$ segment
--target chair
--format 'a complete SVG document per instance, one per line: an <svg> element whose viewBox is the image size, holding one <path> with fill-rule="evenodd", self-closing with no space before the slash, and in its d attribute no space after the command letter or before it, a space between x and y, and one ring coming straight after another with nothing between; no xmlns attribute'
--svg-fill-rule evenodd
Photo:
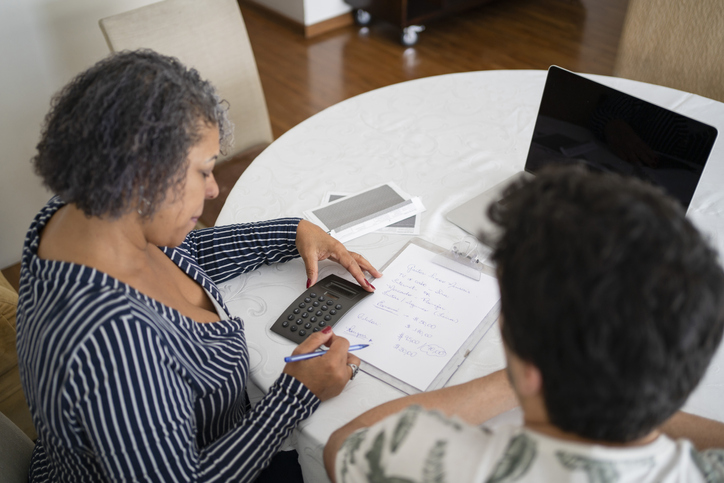
<svg viewBox="0 0 724 483"><path fill-rule="evenodd" d="M724 10L721 0L698 0L694 2L686 2L667 0L630 0L625 20L614 70L616 76L662 85L694 93L720 101L724 101Z"/></svg>
<svg viewBox="0 0 724 483"><path fill-rule="evenodd" d="M9 419L0 411L0 483L26 483L28 480L28 472L34 445L28 436L22 431Z"/></svg>
<svg viewBox="0 0 724 483"><path fill-rule="evenodd" d="M149 48L165 55L174 56L187 66L196 68L203 77L211 81L223 99L230 103L230 120L235 124L233 148L214 170L220 189L219 197L207 203L200 221L207 226L212 226L238 176L264 148L273 141L273 137L267 108L254 56L237 0L165 0L160 2L102 19L98 22L111 52Z"/></svg>
<svg viewBox="0 0 724 483"><path fill-rule="evenodd" d="M0 411L31 439L37 438L30 411L21 386L16 348L16 312L18 300L18 295L10 283L0 273Z"/></svg>
<svg viewBox="0 0 724 483"><path fill-rule="evenodd" d="M0 483L27 482L31 455L34 445L31 439L36 437L30 413L21 387L15 343L15 321L18 296L10 284L0 273Z"/></svg>

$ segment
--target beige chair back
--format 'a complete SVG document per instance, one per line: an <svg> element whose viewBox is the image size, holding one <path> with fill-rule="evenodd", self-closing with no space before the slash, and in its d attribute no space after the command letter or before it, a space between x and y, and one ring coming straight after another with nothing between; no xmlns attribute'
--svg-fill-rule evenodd
<svg viewBox="0 0 724 483"><path fill-rule="evenodd" d="M28 480L28 475L34 444L16 425L0 411L0 482L5 483L26 483Z"/></svg>
<svg viewBox="0 0 724 483"><path fill-rule="evenodd" d="M257 145L272 143L273 137L266 104L254 56L237 0L165 0L160 2L102 19L99 23L111 51L131 50L149 48L162 54L176 57L187 66L196 68L202 77L212 82L222 98L230 103L230 119L234 124L234 144L226 158Z"/></svg>
<svg viewBox="0 0 724 483"><path fill-rule="evenodd" d="M621 38L614 72L616 76L662 85L690 92L724 102L724 3L720 0L699 0L693 1L671 0L630 0Z"/></svg>

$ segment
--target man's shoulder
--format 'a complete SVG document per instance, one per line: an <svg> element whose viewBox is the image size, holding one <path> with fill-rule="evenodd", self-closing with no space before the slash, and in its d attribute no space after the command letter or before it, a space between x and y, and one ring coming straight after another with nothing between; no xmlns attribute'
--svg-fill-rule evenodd
<svg viewBox="0 0 724 483"><path fill-rule="evenodd" d="M711 449L700 452L692 449L691 454L692 459L701 473L706 482L724 482L724 449Z"/></svg>
<svg viewBox="0 0 724 483"><path fill-rule="evenodd" d="M644 447L617 448L568 442L517 426L498 426L494 430L470 425L458 419L418 407L410 407L350 436L341 447L336 460L337 482L344 483L373 481L424 482L428 481L491 482L576 481L581 477L594 481L615 481L619 483L637 481L653 472L662 476L662 481L681 481L724 482L724 450L696 451L688 441L673 441L664 436Z"/></svg>
<svg viewBox="0 0 724 483"><path fill-rule="evenodd" d="M340 448L335 465L338 482L381 481L394 477L398 481L474 481L481 470L489 466L499 459L511 434L518 432L514 427L494 432L482 427L472 426L454 417L450 418L437 411L428 411L416 405L381 421L372 427L362 429L351 435Z"/></svg>

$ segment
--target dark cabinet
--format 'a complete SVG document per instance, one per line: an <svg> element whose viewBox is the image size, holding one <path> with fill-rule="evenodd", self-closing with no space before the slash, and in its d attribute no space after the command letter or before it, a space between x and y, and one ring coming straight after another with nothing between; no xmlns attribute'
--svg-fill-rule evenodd
<svg viewBox="0 0 724 483"><path fill-rule="evenodd" d="M460 11L488 2L492 0L343 0L354 8L353 14L358 25L366 25L376 18L396 25L402 29L401 42L405 45L413 45L417 42L419 32L424 30L423 23L432 19Z"/></svg>

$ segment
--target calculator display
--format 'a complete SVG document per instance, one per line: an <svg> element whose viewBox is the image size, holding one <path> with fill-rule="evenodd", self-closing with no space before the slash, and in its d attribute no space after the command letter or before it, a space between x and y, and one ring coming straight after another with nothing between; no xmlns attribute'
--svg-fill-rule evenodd
<svg viewBox="0 0 724 483"><path fill-rule="evenodd" d="M356 295L356 291L349 290L343 286L338 283L332 282L325 286L333 290L335 290L343 294L348 298L352 298ZM335 295L331 294L329 294L333 296Z"/></svg>

